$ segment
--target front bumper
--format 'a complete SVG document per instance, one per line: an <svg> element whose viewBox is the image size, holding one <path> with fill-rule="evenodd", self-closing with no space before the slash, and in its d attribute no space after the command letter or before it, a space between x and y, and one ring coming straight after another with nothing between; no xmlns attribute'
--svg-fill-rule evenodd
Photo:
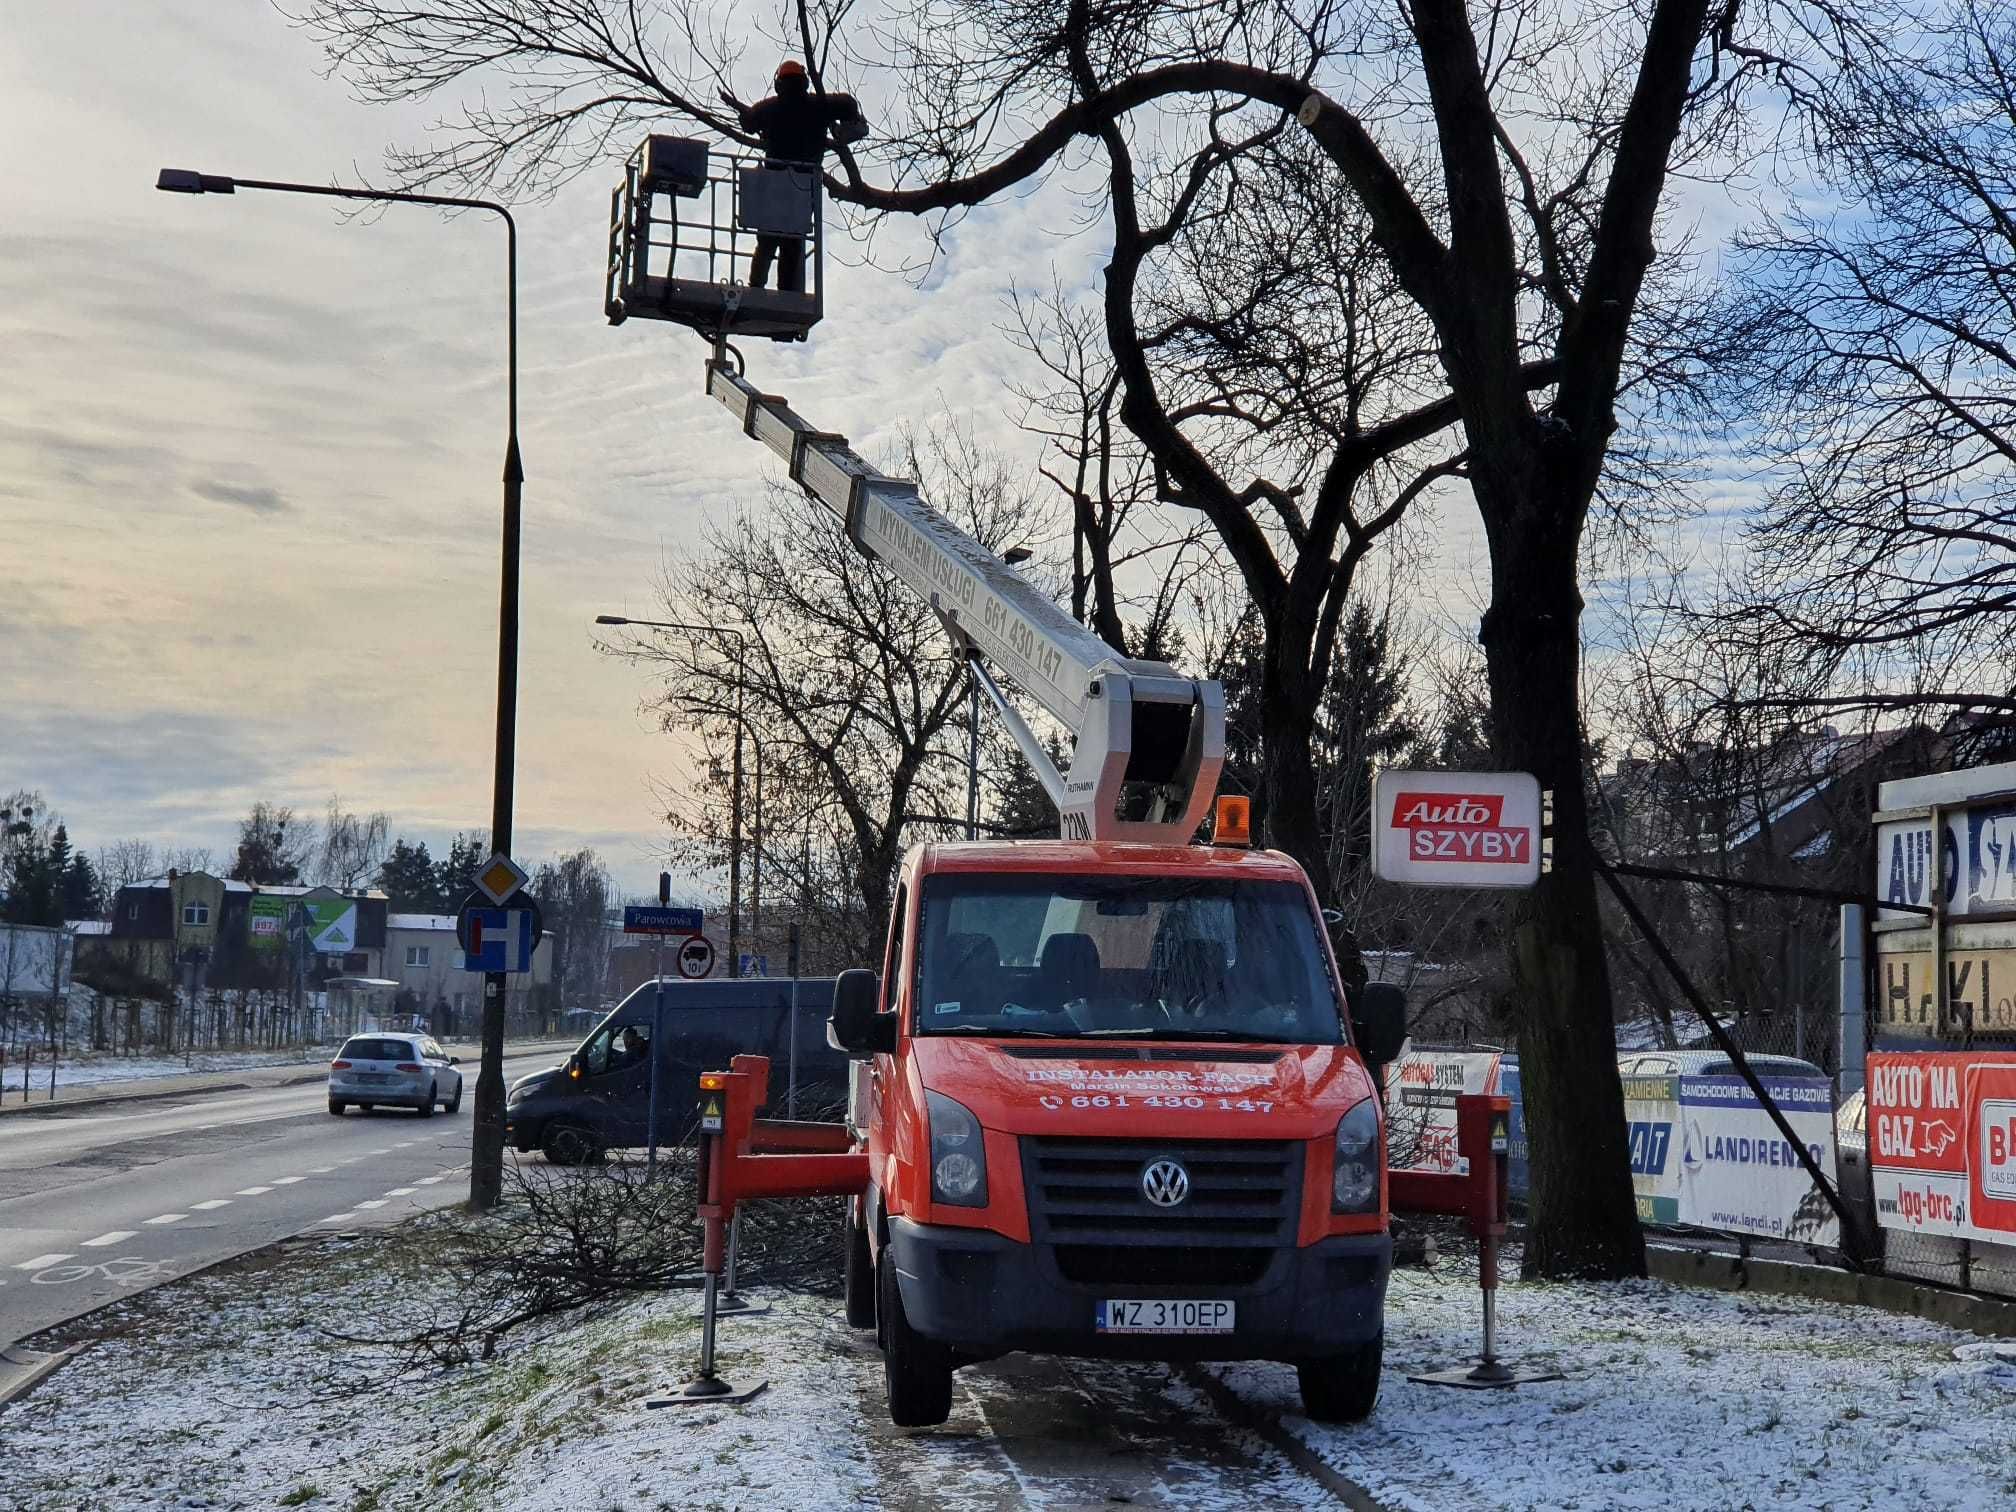
<svg viewBox="0 0 2016 1512"><path fill-rule="evenodd" d="M1161 1286L1077 1283L1065 1278L1048 1246L1021 1243L987 1231L920 1224L892 1217L888 1235L907 1320L919 1332L976 1359L1017 1350L1098 1358L1174 1360L1314 1359L1337 1355L1373 1339L1382 1329L1384 1298L1392 1260L1389 1234L1335 1237L1275 1252L1259 1279L1249 1284ZM1095 1308L1102 1298L1230 1298L1237 1306L1235 1332L1224 1335L1105 1335L1094 1331Z"/></svg>

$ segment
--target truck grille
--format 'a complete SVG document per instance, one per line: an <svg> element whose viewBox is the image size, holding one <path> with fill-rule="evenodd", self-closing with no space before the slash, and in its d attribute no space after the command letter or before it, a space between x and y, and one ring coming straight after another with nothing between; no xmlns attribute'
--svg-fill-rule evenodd
<svg viewBox="0 0 2016 1512"><path fill-rule="evenodd" d="M1197 1247L1244 1250L1261 1254L1295 1242L1300 1209L1301 1146L1289 1142L1233 1140L1202 1142L1045 1137L1024 1137L1021 1144L1032 1241L1062 1247ZM1158 1159L1173 1159L1183 1166L1189 1178L1189 1194L1179 1205L1163 1208L1148 1201L1140 1186L1143 1169ZM1090 1253L1080 1253L1074 1260L1095 1263Z"/></svg>

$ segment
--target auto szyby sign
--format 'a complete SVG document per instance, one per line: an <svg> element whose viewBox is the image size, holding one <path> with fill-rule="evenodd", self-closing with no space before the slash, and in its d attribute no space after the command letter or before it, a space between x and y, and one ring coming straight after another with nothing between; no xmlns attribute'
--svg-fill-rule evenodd
<svg viewBox="0 0 2016 1512"><path fill-rule="evenodd" d="M1376 874L1386 880L1427 886L1522 887L1533 885L1541 875L1542 801L1538 778L1526 773L1467 773L1386 771L1376 775L1374 791L1374 857Z"/></svg>

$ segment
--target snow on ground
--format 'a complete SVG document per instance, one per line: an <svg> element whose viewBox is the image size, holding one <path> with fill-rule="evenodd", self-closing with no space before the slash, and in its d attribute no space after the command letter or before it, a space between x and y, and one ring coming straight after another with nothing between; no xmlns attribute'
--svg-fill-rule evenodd
<svg viewBox="0 0 2016 1512"><path fill-rule="evenodd" d="M457 1280L428 1265L427 1225L467 1220L443 1213L393 1238L335 1239L250 1259L135 1298L92 1326L105 1336L0 1417L0 1508L7 1512L304 1506L362 1512L409 1506L513 1512L887 1508L912 1512L1134 1503L1210 1510L1332 1504L1328 1492L1212 1413L1202 1394L1164 1366L1012 1359L961 1371L951 1424L907 1434L887 1426L873 1340L845 1327L829 1299L772 1295L774 1315L722 1324L721 1373L732 1382L770 1381L749 1406L647 1410L644 1398L689 1374L698 1348L691 1293L648 1299L511 1337L493 1362L410 1378L389 1389L349 1395L328 1372L354 1364L323 1330L369 1328L390 1293L451 1295ZM1508 1355L1558 1364L1572 1379L1498 1395L1410 1385L1404 1371L1456 1363L1476 1345L1475 1271L1447 1262L1439 1272L1395 1276L1383 1397L1370 1424L1330 1429L1301 1420L1292 1371L1274 1365L1212 1367L1245 1398L1279 1412L1286 1428L1393 1509L1646 1508L1952 1508L2009 1505L2016 1491L2016 1359L1962 1333L1869 1311L1644 1283L1607 1286L1507 1285L1502 1310Z"/></svg>
<svg viewBox="0 0 2016 1512"><path fill-rule="evenodd" d="M1412 1383L1405 1374L1467 1363L1479 1346L1481 1312L1473 1262L1444 1263L1436 1274L1397 1272L1389 1299L1385 1380L1373 1421L1347 1430L1291 1420L1292 1431L1331 1464L1394 1509L1783 1509L1966 1509L2016 1505L2016 1358L1965 1333L1868 1309L1643 1282L1596 1285L1507 1284L1500 1292L1500 1353L1515 1363L1553 1366L1570 1379L1488 1394ZM1271 1365L1221 1368L1240 1394L1291 1415L1299 1411L1292 1372Z"/></svg>
<svg viewBox="0 0 2016 1512"><path fill-rule="evenodd" d="M125 1056L108 1053L73 1053L57 1059L56 1083L59 1088L87 1086L233 1070L327 1063L328 1046L309 1049L208 1053L198 1052L186 1059L181 1056ZM50 1066L40 1051L26 1064L18 1054L9 1058L0 1080L6 1094L18 1099L25 1063L31 1095L46 1095L50 1082Z"/></svg>

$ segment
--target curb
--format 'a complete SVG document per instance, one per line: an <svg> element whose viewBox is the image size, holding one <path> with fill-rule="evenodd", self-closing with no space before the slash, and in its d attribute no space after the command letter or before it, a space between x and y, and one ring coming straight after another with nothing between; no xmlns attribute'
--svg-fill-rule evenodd
<svg viewBox="0 0 2016 1512"><path fill-rule="evenodd" d="M1673 1283L1729 1291L1749 1291L1865 1306L1895 1314L1915 1317L1991 1337L2016 1337L2016 1303L1922 1285L1891 1277L1700 1250L1646 1245L1647 1270L1652 1277Z"/></svg>
<svg viewBox="0 0 2016 1512"><path fill-rule="evenodd" d="M89 1346L86 1342L53 1352L44 1352L12 1346L0 1350L0 1408L25 1395L36 1385Z"/></svg>

